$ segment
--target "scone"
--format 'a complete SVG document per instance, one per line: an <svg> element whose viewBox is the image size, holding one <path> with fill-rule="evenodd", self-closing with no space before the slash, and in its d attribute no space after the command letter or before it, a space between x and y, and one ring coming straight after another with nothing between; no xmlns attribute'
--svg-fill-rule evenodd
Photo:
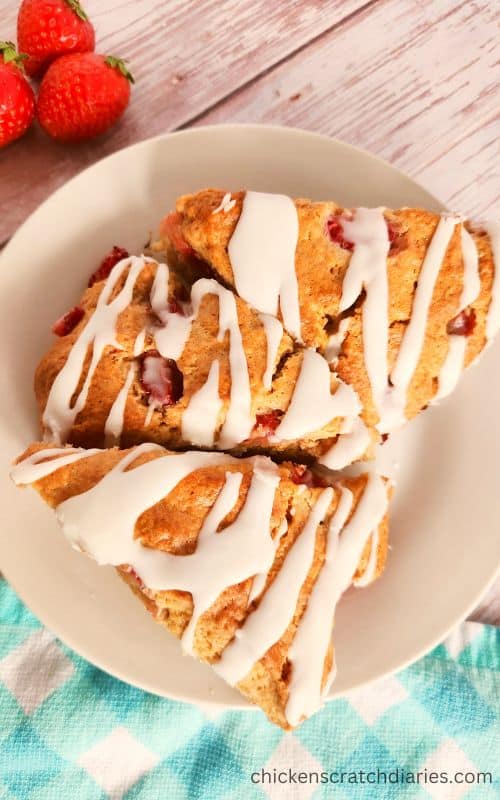
<svg viewBox="0 0 500 800"><path fill-rule="evenodd" d="M363 422L386 435L434 401L453 391L463 368L473 362L500 327L500 223L476 230L456 216L436 214L419 209L345 209L332 202L317 202L249 191L231 193L210 189L179 198L175 212L165 218L156 248L163 249L192 280L202 275L214 275L260 312L278 316L294 339L325 354L334 364L339 377L355 389L363 407Z"/></svg>
<svg viewBox="0 0 500 800"><path fill-rule="evenodd" d="M310 471L285 462L278 466L268 458L236 459L221 453L171 453L152 443L125 450L85 450L35 443L20 457L11 475L17 485L32 485L55 511L60 525L71 544L101 564L114 565L156 619L182 640L183 650L212 665L215 671L265 711L271 721L289 730L319 708L335 674L331 636L336 603L351 583L367 584L381 573L386 558L388 485L384 479L369 473L328 485L318 485Z"/></svg>
<svg viewBox="0 0 500 800"><path fill-rule="evenodd" d="M260 313L212 278L201 278L189 287L168 266L145 257L125 257L97 272L78 305L56 324L57 339L36 369L35 386L45 439L84 447L129 446L149 440L174 449L198 448L221 449L242 454L262 452L295 458L319 458L338 469L353 460L351 446L346 454L342 437L359 427L360 402L353 389L337 378L322 355L295 342L275 317ZM370 447L370 435L363 425L358 442L359 456Z"/></svg>

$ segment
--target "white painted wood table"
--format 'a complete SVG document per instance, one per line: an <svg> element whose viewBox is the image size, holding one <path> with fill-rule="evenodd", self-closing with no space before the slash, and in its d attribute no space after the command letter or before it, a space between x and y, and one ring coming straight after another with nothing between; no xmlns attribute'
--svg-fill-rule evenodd
<svg viewBox="0 0 500 800"><path fill-rule="evenodd" d="M485 0L273 0L84 0L83 4L96 26L98 51L127 58L136 79L131 104L119 126L99 140L79 146L62 146L48 140L36 126L21 140L0 153L0 243L5 243L25 217L51 192L83 167L128 144L167 131L206 123L242 121L292 125L326 133L372 151L412 175L449 206L479 218L499 202L500 80L500 2ZM0 0L0 39L14 38L18 1ZM500 623L500 582L477 611L473 618Z"/></svg>

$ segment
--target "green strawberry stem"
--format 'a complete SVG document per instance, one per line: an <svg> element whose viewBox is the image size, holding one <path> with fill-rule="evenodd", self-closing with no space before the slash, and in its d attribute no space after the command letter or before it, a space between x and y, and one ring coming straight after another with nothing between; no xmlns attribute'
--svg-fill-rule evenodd
<svg viewBox="0 0 500 800"><path fill-rule="evenodd" d="M0 55L2 55L4 64L15 63L18 67L22 67L22 61L27 58L27 54L18 54L14 43L7 41L0 41Z"/></svg>
<svg viewBox="0 0 500 800"><path fill-rule="evenodd" d="M75 13L78 17L84 21L88 21L88 16L82 8L80 4L79 0L66 0L66 2Z"/></svg>
<svg viewBox="0 0 500 800"><path fill-rule="evenodd" d="M135 81L131 73L128 69L126 65L126 61L120 59L113 56L107 56L105 59L105 63L112 68L118 69L121 74L134 85Z"/></svg>

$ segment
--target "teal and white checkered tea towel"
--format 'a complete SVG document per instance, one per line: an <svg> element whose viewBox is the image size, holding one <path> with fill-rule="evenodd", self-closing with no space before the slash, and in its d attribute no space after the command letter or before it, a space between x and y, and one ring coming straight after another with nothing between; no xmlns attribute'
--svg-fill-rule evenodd
<svg viewBox="0 0 500 800"><path fill-rule="evenodd" d="M109 676L75 654L39 624L4 581L0 581L0 800L100 800L104 798L135 800L260 800L381 799L491 800L500 798L500 630L467 622L433 652L399 674L331 703L292 733L285 733L268 723L261 712L208 712L197 707L152 696Z"/></svg>

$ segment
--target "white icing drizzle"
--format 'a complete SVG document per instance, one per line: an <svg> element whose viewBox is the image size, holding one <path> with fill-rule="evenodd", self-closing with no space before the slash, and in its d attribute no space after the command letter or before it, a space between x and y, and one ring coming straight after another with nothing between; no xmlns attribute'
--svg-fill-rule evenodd
<svg viewBox="0 0 500 800"><path fill-rule="evenodd" d="M114 267L103 287L93 314L70 351L67 360L55 379L48 397L43 419L47 433L58 443L66 439L77 416L85 405L93 374L107 346L121 347L116 340L116 322L119 314L130 304L135 283L145 264L156 262L145 258L132 257L123 260ZM234 295L214 280L200 279L192 287L193 314L186 316L169 311L168 304L169 271L167 264L157 264L150 296L152 309L164 326L151 329L158 351L165 358L178 359L183 351L200 304L205 294L216 294L219 301L219 342L229 332L229 357L231 376L230 402L217 446L221 448L229 448L248 438L254 426L255 418L251 409L251 393L247 362L238 321L237 307ZM199 445L213 445L217 400L215 390L219 365L211 367L207 385L191 401L193 414L187 411L186 430L194 424L192 418L197 405L208 405L210 415L205 433L198 433L205 441L200 440ZM105 425L106 445L119 442L123 426L123 417L127 396L133 381L135 368L132 364L125 382L114 402ZM80 380L89 346L92 350L91 363L82 388L72 408L70 402ZM134 356L139 355L144 346L145 332L141 332L135 341ZM149 404L144 426L149 428L157 405L154 401ZM127 269L128 271L123 287L113 300L109 302L115 286ZM151 369L156 366L151 359Z"/></svg>
<svg viewBox="0 0 500 800"><path fill-rule="evenodd" d="M261 312L276 316L280 309L285 329L301 342L301 329L299 291L295 267L295 253L299 232L298 215L293 201L288 196L247 191L244 199L241 214L228 246L228 253L231 263L236 288L239 295Z"/></svg>
<svg viewBox="0 0 500 800"><path fill-rule="evenodd" d="M226 193L223 197L219 206L213 210L212 214L216 214L222 211L222 212L226 213L230 211L236 204L236 200L231 198L231 193Z"/></svg>
<svg viewBox="0 0 500 800"><path fill-rule="evenodd" d="M312 565L318 526L324 519L334 495L333 489L327 488L321 493L312 510L302 531L287 554L283 565L264 595L256 612L251 613L231 643L225 648L219 661L214 666L215 671L225 679L230 685L234 685L246 676L252 667L267 651L276 642L280 639L293 619L300 591Z"/></svg>
<svg viewBox="0 0 500 800"><path fill-rule="evenodd" d="M481 286L480 281L478 252L473 238L462 225L461 230L461 241L464 270L463 281L463 287L457 311L457 315L473 302L479 294ZM457 384L464 365L464 359L467 347L467 336L451 334L448 337L448 353L439 375L439 384L438 391L434 398L434 402L448 396L453 390Z"/></svg>
<svg viewBox="0 0 500 800"><path fill-rule="evenodd" d="M94 372L106 347L111 346L122 349L116 340L116 324L119 314L124 311L131 302L134 286L138 276L146 263L151 260L144 257L132 257L121 260L114 266L100 293L95 310L80 334L69 353L65 363L52 384L43 416L43 423L46 430L57 443L64 441L73 425L76 418L85 405ZM89 348L92 348L91 362L82 387L72 407L71 399L77 388ZM112 301L110 299L114 289L123 274L129 270L122 288Z"/></svg>
<svg viewBox="0 0 500 800"><path fill-rule="evenodd" d="M156 402L150 398L148 405L148 409L144 423L144 428L146 429L150 426L153 416L154 412L157 407Z"/></svg>
<svg viewBox="0 0 500 800"><path fill-rule="evenodd" d="M144 350L145 341L147 333L147 329L142 329L137 336L134 344L133 353L134 357L138 357Z"/></svg>
<svg viewBox="0 0 500 800"><path fill-rule="evenodd" d="M331 636L331 628L325 624L325 609L329 609L332 621L336 606L342 594L350 585L369 535L382 520L386 512L388 502L385 484L379 476L371 475L355 510L349 521L345 524L352 506L352 493L344 488L337 509L330 523L325 562L312 591L288 654L292 667L292 671L286 715L290 725L297 725L304 716L309 716L321 706L321 683L325 661Z"/></svg>
<svg viewBox="0 0 500 800"><path fill-rule="evenodd" d="M217 359L212 362L206 382L191 398L189 403L182 416L182 439L200 447L213 447L219 415L223 404L219 394L219 363Z"/></svg>
<svg viewBox="0 0 500 800"><path fill-rule="evenodd" d="M158 351L164 358L176 360L180 358L190 334L193 317L170 311L168 307L168 292L169 272L167 264L158 264L150 296L150 301L152 309L164 326L156 327L152 330Z"/></svg>
<svg viewBox="0 0 500 800"><path fill-rule="evenodd" d="M481 290L481 284L479 270L479 260L478 253L474 239L462 224L461 229L461 243L464 266L463 287L458 310L461 311L476 300Z"/></svg>
<svg viewBox="0 0 500 800"><path fill-rule="evenodd" d="M231 377L230 400L216 446L221 449L228 449L249 438L255 423L249 374L234 294L213 280L201 279L194 284L191 295L192 313L186 316L169 310L168 297L169 270L167 264L157 264L150 295L151 308L164 326L147 329L154 337L157 348L162 357L177 360L182 354L203 298L208 294L216 294L219 302L219 342L229 333L229 361ZM66 439L77 416L85 404L93 374L107 344L119 347L116 338L116 319L129 304L137 277L146 263L156 263L149 259L131 257L120 262L113 269L101 292L94 312L72 348L64 365L54 381L43 416L45 428L58 443ZM354 390L340 381L334 394L330 393L331 374L324 358L313 350L307 350L290 405L276 433L278 438L293 439L319 429L336 417L355 418L361 407ZM206 383L192 399L183 416L184 439L200 446L213 446L219 413L222 404L218 395L218 363L212 366ZM127 397L134 379L136 366L131 364L125 382L114 401L105 424L105 442L107 446L120 443ZM272 389L272 377L284 328L278 320L263 313L259 316L267 338L267 356L263 382L265 389ZM74 405L70 407L71 399L80 380L89 346L92 350L91 363L82 388ZM142 331L136 339L133 355L138 356L144 348L146 331ZM145 430L149 427L158 404L150 400L144 424ZM123 287L114 299L108 303L114 288L126 269L128 272ZM147 369L158 369L161 365L150 358Z"/></svg>
<svg viewBox="0 0 500 800"><path fill-rule="evenodd" d="M331 638L331 630L336 603L340 596L335 578L340 532L344 527L351 512L354 498L350 490L342 487L336 510L330 522L324 563L311 593L305 610L288 653L288 657L292 664L292 672L286 711L287 720L293 725L299 722L303 714L307 713L303 707L307 702L312 713L321 706L321 686L324 664ZM311 668L315 674L307 675L306 664L303 659L307 648L310 646ZM327 609L331 615L325 626L325 613Z"/></svg>
<svg viewBox="0 0 500 800"><path fill-rule="evenodd" d="M236 487L241 483L241 473L226 475L226 484L203 527L203 533L193 554L181 557L145 547L134 536L135 524L140 515L167 496L181 480L197 469L240 463L225 454L192 452L168 454L158 445L146 444L135 448L128 454L89 491L69 498L57 507L57 517L69 541L93 557L99 565L130 565L147 587L156 590L174 589L191 592L198 613L207 608L224 589L258 573L268 571L274 558L275 544L270 535L270 522L276 488L280 482L278 468L265 456L252 459L254 470L246 502L234 521L221 535L211 536L237 499ZM13 477L17 483L25 483L51 473L71 460L84 457L88 451L77 451L66 457L38 465L40 469L35 472L32 458L14 468ZM133 468L133 464L143 453L159 451L162 456ZM38 459L55 454L52 449L35 454Z"/></svg>
<svg viewBox="0 0 500 800"><path fill-rule="evenodd" d="M167 265L163 263L158 263L156 270L155 275L150 294L150 303L153 311L161 321L167 309L169 288L169 269Z"/></svg>
<svg viewBox="0 0 500 800"><path fill-rule="evenodd" d="M219 299L219 325L218 340L222 341L227 332L229 333L229 358L231 377L230 402L217 444L221 448L230 448L249 437L255 423L255 417L252 413L252 400L247 361L238 320L236 301L232 292L226 289L212 279L201 279L194 284L191 295L195 316L204 294L216 294Z"/></svg>
<svg viewBox="0 0 500 800"><path fill-rule="evenodd" d="M108 447L119 445L123 429L126 400L136 372L136 365L133 361L129 367L126 379L111 408L106 421L104 430L105 436L105 446ZM144 328L138 335L135 341L133 353L135 358L143 352L146 333Z"/></svg>
<svg viewBox="0 0 500 800"><path fill-rule="evenodd" d="M260 595L264 589L267 579L267 574L262 573L254 577L248 600L248 605L250 605L254 599ZM276 542L276 548L278 547L279 541L288 531L288 523L286 517L284 517L280 525L276 534L277 539Z"/></svg>
<svg viewBox="0 0 500 800"><path fill-rule="evenodd" d="M265 314L260 314L259 317L263 325L267 341L267 359L266 368L262 380L264 387L269 391L272 387L272 382L277 356L283 333L283 327L280 321L275 317Z"/></svg>
<svg viewBox="0 0 500 800"><path fill-rule="evenodd" d="M227 472L225 478L225 482L214 504L205 518L198 537L197 548L203 539L211 537L218 529L223 520L227 516L237 503L242 481L242 474ZM190 620L182 636L182 645L184 652L193 654L194 639L196 626L200 617L209 606L193 603L193 612ZM213 597L212 602L217 598Z"/></svg>
<svg viewBox="0 0 500 800"><path fill-rule="evenodd" d="M388 387L388 368L389 308L387 262L390 245L387 226L383 208L357 208L351 220L343 220L344 235L355 247L344 279L340 310L345 311L356 301L364 288L366 295L362 311L364 360L371 387L373 401L380 418L377 428L382 433L388 433L402 425L406 420L405 412L407 391L420 357L425 338L428 311L443 259L459 218L452 216L441 217L428 248L421 269L414 297L411 317L405 331L397 357L390 376L392 385ZM464 256L469 266L464 292L477 297L477 265L474 269L474 256L471 249L472 240L466 232L462 237ZM464 360L457 351L459 346L453 345L449 363L442 374L443 384L450 381L450 371L456 372L456 364ZM333 343L333 357L339 346L336 336Z"/></svg>
<svg viewBox="0 0 500 800"><path fill-rule="evenodd" d="M362 574L357 578L352 581L356 587L363 587L369 585L374 579L376 574L378 558L379 532L379 528L377 527L371 536L370 545L370 552L367 564Z"/></svg>
<svg viewBox="0 0 500 800"><path fill-rule="evenodd" d="M373 402L377 408L381 408L387 388L388 312L387 256L390 248L387 225L382 208L367 209L362 207L355 210L353 219L342 221L345 237L355 245L344 280L339 310L343 312L354 304L364 288L366 293L362 314L364 361L371 387Z"/></svg>
<svg viewBox="0 0 500 800"><path fill-rule="evenodd" d="M254 578L251 589L249 595L248 602L249 606L262 592L265 586L267 578L267 574L260 574Z"/></svg>
<svg viewBox="0 0 500 800"><path fill-rule="evenodd" d="M133 537L135 522L142 513L165 497L182 479L196 469L227 463L227 455L211 453L188 453L164 456L127 471L123 471L143 452L147 452L151 446L145 445L137 448L127 456L89 492L71 498L58 506L57 515L66 535L72 543L94 557L98 564L129 564L147 587L157 590L173 589L192 593L195 619L187 631L183 646L187 653L191 651L196 622L226 588L261 572L268 572L274 559L276 545L270 535L270 523L275 491L279 483L278 469L270 460L262 457L254 459L254 470L246 501L236 518L221 534L215 535L220 523L237 500L242 474L226 475L226 483L204 524L194 554L180 557L144 547Z"/></svg>
<svg viewBox="0 0 500 800"><path fill-rule="evenodd" d="M467 341L465 336L453 335L448 335L448 350L447 355L439 374L438 379L439 383L438 390L432 401L434 403L449 395L455 388L463 368L464 361L467 345Z"/></svg>
<svg viewBox="0 0 500 800"><path fill-rule="evenodd" d="M371 438L369 430L360 417L356 417L352 429L348 432L339 434L336 442L318 460L319 463L333 470L340 470L358 460L364 455L371 442Z"/></svg>
<svg viewBox="0 0 500 800"><path fill-rule="evenodd" d="M348 331L350 323L350 317L346 317L340 321L338 331L329 338L327 346L325 350L325 357L329 364L334 364L337 360L344 340Z"/></svg>
<svg viewBox="0 0 500 800"><path fill-rule="evenodd" d="M197 623L225 589L254 576L250 601L262 593L281 538L288 530L285 518L273 539L271 535L271 521L275 495L280 479L278 468L269 458L261 457L252 458L253 472L245 502L233 521L219 532L220 525L238 502L243 476L237 468L242 462L223 454L196 452L169 454L158 445L145 444L132 449L90 490L67 499L56 508L56 515L70 543L102 565L127 565L143 582L147 591L176 590L192 593L193 615L184 633L182 647L192 654ZM293 670L286 716L292 724L319 706L324 662L331 636L331 622L338 599L351 582L368 536L373 535L387 509L387 496L383 480L372 474L348 523L353 503L352 493L341 486L338 506L329 524L325 561L311 592L289 653ZM313 563L318 526L326 517L335 492L330 486L321 492L301 531L256 609L250 613L215 667L216 671L232 684L241 680L273 644L281 638L293 619L300 591ZM144 546L134 535L136 522L143 513L161 501L186 477L196 469L236 466L235 472L226 471L224 484L203 522L193 554L180 556ZM12 476L17 484L32 483L79 459L103 452L69 448L48 448L32 455L13 469ZM135 466L135 462L146 453L158 453L158 457ZM330 609L332 615L325 620L325 609Z"/></svg>
<svg viewBox="0 0 500 800"><path fill-rule="evenodd" d="M143 369L143 379L146 384L154 386L155 385L161 384L161 378L162 364L160 359L156 358L148 358L144 360ZM143 427L148 428L151 423L154 411L162 405L156 401L151 394L148 401L148 409Z"/></svg>
<svg viewBox="0 0 500 800"><path fill-rule="evenodd" d="M387 394L387 401L377 428L382 433L388 433L406 423L405 411L408 388L420 357L425 338L428 312L435 286L445 254L459 218L452 216L442 216L435 231L424 258L414 296L411 316L407 325L391 375L391 387Z"/></svg>
<svg viewBox="0 0 500 800"><path fill-rule="evenodd" d="M331 382L332 374L326 361L320 354L311 349L305 349L301 368L289 406L275 433L278 439L290 440L302 437L325 426L336 417L353 417L361 410L361 405L356 393L351 387L345 384L337 378L339 382L334 394L331 393Z"/></svg>
<svg viewBox="0 0 500 800"><path fill-rule="evenodd" d="M182 315L174 312L164 311L162 319L164 322L164 327L158 327L153 330L154 337L157 349L162 357L176 361L180 358L190 334L192 321L192 317Z"/></svg>
<svg viewBox="0 0 500 800"><path fill-rule="evenodd" d="M491 293L491 299L488 311L486 326L486 336L489 341L495 336L500 329L500 221L493 221L486 224L485 228L490 238L490 244L492 252L494 270L493 283Z"/></svg>
<svg viewBox="0 0 500 800"><path fill-rule="evenodd" d="M35 452L22 461L14 466L9 475L16 485L27 485L35 482L51 474L61 468L69 465L79 460L102 452L101 450L95 449L85 449L65 447L67 448L48 448Z"/></svg>
<svg viewBox="0 0 500 800"><path fill-rule="evenodd" d="M162 356L176 359L180 356L188 339L192 324L196 318L203 298L208 294L217 295L219 303L219 322L218 341L222 341L229 332L229 360L231 376L230 400L225 419L216 447L229 448L248 438L254 426L255 418L251 410L252 397L246 356L238 320L236 301L233 293L212 279L200 279L192 286L191 299L193 310L191 316L183 316L161 309L156 301L158 294L157 288L153 287L151 303L156 302L155 311L162 321L166 321L166 327L157 329L155 335L157 347ZM218 379L218 365L211 371L202 395L191 398L195 409L198 403L208 403L210 413L209 424L203 433L201 426L205 427L205 419L193 421L195 411L187 415L186 430L196 424L198 428L198 436L206 437L207 445L213 441L216 418L216 408L217 400L215 389ZM146 428L151 420L152 412L150 408L146 422ZM163 289L166 280L161 277L158 284Z"/></svg>

